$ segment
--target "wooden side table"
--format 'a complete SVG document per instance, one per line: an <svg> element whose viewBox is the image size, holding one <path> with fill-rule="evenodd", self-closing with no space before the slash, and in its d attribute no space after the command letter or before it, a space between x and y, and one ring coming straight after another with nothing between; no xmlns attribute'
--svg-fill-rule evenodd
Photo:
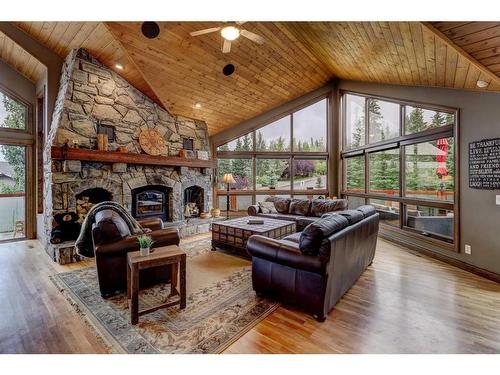
<svg viewBox="0 0 500 375"><path fill-rule="evenodd" d="M155 248L153 252L146 256L141 256L139 251L131 252L127 253L127 296L130 301L131 324L137 324L139 316L164 308L179 304L181 309L186 308L186 253L176 245ZM139 270L165 265L171 265L171 294L167 298L175 295L179 295L179 299L171 302L167 302L141 311L139 311ZM180 280L178 289L178 277Z"/></svg>

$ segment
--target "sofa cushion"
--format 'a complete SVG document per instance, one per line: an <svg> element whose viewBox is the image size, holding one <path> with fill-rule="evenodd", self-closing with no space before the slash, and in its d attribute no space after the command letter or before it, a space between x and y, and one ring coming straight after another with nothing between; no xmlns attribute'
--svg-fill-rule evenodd
<svg viewBox="0 0 500 375"><path fill-rule="evenodd" d="M289 235L283 238L283 240L289 241L297 243L301 242L300 241L301 232L296 232L296 233Z"/></svg>
<svg viewBox="0 0 500 375"><path fill-rule="evenodd" d="M290 200L289 213L292 214L303 216L308 216L310 212L311 202L310 200L306 199L299 199L295 198Z"/></svg>
<svg viewBox="0 0 500 375"><path fill-rule="evenodd" d="M341 215L332 214L321 218L310 224L301 232L299 247L303 254L318 255L322 242L331 235L341 230L349 225L349 222L347 218Z"/></svg>
<svg viewBox="0 0 500 375"><path fill-rule="evenodd" d="M268 197L267 199L266 197L266 202L273 202L277 212L286 214L289 213L289 208L291 199L287 198L275 197Z"/></svg>
<svg viewBox="0 0 500 375"><path fill-rule="evenodd" d="M326 214L322 217L327 217L339 215L345 217L348 221L349 225L352 225L364 219L364 217L363 213L357 210L344 210L342 211L338 211L333 214Z"/></svg>
<svg viewBox="0 0 500 375"><path fill-rule="evenodd" d="M260 208L260 212L266 214L277 213L273 202L258 202L259 208Z"/></svg>
<svg viewBox="0 0 500 375"><path fill-rule="evenodd" d="M310 213L311 216L320 217L324 214L330 212L347 209L347 200L343 199L332 199L334 200L326 199L314 199L311 204L311 208Z"/></svg>
<svg viewBox="0 0 500 375"><path fill-rule="evenodd" d="M376 209L373 206L369 205L365 205L358 207L356 210L361 212L363 214L364 218L366 218L375 214L376 213Z"/></svg>

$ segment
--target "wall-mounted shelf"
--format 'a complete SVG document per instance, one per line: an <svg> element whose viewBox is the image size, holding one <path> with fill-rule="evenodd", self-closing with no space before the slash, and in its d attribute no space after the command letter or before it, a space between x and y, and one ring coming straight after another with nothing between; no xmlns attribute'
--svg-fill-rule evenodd
<svg viewBox="0 0 500 375"><path fill-rule="evenodd" d="M204 168L214 168L215 164L213 160L190 159L178 157L153 156L145 154L127 153L123 153L115 151L102 151L96 150L56 147L51 147L51 156L53 160L73 160L88 161L106 163L123 163L141 165L153 165L162 166L181 167Z"/></svg>

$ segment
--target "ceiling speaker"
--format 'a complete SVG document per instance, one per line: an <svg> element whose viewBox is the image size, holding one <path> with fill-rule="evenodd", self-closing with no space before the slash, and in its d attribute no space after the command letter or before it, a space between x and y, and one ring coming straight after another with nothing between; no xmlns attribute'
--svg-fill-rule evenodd
<svg viewBox="0 0 500 375"><path fill-rule="evenodd" d="M223 74L227 76L229 76L234 73L235 70L235 66L232 64L228 64L223 67Z"/></svg>
<svg viewBox="0 0 500 375"><path fill-rule="evenodd" d="M157 22L143 22L141 28L141 30L144 36L150 39L154 39L155 38L159 35L160 31L160 28Z"/></svg>

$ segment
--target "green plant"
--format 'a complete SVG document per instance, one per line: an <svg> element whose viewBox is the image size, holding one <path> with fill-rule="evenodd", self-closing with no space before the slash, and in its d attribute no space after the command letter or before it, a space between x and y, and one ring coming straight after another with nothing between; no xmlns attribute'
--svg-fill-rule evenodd
<svg viewBox="0 0 500 375"><path fill-rule="evenodd" d="M151 236L147 235L142 235L137 238L141 249L150 248L154 242Z"/></svg>

